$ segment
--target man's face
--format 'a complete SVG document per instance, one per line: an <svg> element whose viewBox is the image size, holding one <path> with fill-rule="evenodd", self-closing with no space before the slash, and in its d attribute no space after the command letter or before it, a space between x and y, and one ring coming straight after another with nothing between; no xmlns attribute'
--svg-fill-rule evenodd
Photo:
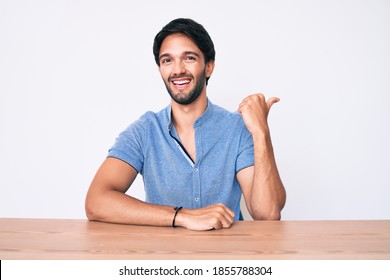
<svg viewBox="0 0 390 280"><path fill-rule="evenodd" d="M193 41L183 34L173 34L166 37L161 45L159 58L160 62L159 70L168 91L172 99L176 102L184 105L189 104L196 100L202 93L205 93L206 77L210 76L214 66L214 62L205 63L204 55Z"/></svg>

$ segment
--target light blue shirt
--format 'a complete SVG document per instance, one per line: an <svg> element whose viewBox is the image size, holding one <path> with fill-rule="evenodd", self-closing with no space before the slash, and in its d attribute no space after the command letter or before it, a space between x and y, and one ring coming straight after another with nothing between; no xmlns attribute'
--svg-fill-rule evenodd
<svg viewBox="0 0 390 280"><path fill-rule="evenodd" d="M194 122L196 154L196 162L192 161L181 144L177 133L171 119L171 105L157 113L147 112L121 133L108 153L108 157L114 157L126 162L136 169L143 177L146 201L153 204L173 206L181 206L185 208L199 208L218 203L223 203L232 209L235 213L235 219L239 220L240 208L241 190L236 177L237 172L254 164L253 140L239 113L232 113L208 101L207 110Z"/></svg>

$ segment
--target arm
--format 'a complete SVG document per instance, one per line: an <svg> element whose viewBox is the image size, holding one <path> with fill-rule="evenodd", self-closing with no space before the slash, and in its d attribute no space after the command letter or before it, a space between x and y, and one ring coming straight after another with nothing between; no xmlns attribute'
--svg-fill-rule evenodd
<svg viewBox="0 0 390 280"><path fill-rule="evenodd" d="M92 182L87 194L85 206L88 219L106 222L141 225L166 226L171 226L175 210L170 206L163 206L147 203L125 194L137 176L137 171L130 165L118 159L112 158L107 158L103 163L97 172ZM185 227L189 229L198 230L218 229L228 227L232 224L234 215L233 211L221 204L218 204L199 209L182 209L178 214L175 221L175 225Z"/></svg>
<svg viewBox="0 0 390 280"><path fill-rule="evenodd" d="M254 143L254 166L246 168L237 173L237 178L242 189L244 198L249 212L254 220L268 219L275 220L279 220L281 216L281 211L285 205L286 197L286 193L277 168L272 145L267 119L270 108L274 103L280 100L277 98L271 98L266 102L263 94L256 94L247 97L240 105L238 110L241 114L245 124L252 135Z"/></svg>

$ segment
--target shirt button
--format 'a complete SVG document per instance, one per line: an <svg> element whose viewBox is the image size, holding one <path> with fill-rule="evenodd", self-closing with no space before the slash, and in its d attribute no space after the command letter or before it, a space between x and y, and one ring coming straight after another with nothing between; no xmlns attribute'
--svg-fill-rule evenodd
<svg viewBox="0 0 390 280"><path fill-rule="evenodd" d="M195 173L199 171L198 168L195 168L194 171Z"/></svg>
<svg viewBox="0 0 390 280"><path fill-rule="evenodd" d="M199 198L195 198L195 201L198 202L199 200Z"/></svg>

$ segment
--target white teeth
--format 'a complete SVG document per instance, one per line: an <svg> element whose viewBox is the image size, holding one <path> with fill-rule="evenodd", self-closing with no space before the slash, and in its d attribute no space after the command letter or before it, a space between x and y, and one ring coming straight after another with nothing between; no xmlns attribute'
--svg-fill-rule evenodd
<svg viewBox="0 0 390 280"><path fill-rule="evenodd" d="M174 84L177 85L181 85L186 84L190 82L190 80L181 80L177 81L173 81Z"/></svg>

